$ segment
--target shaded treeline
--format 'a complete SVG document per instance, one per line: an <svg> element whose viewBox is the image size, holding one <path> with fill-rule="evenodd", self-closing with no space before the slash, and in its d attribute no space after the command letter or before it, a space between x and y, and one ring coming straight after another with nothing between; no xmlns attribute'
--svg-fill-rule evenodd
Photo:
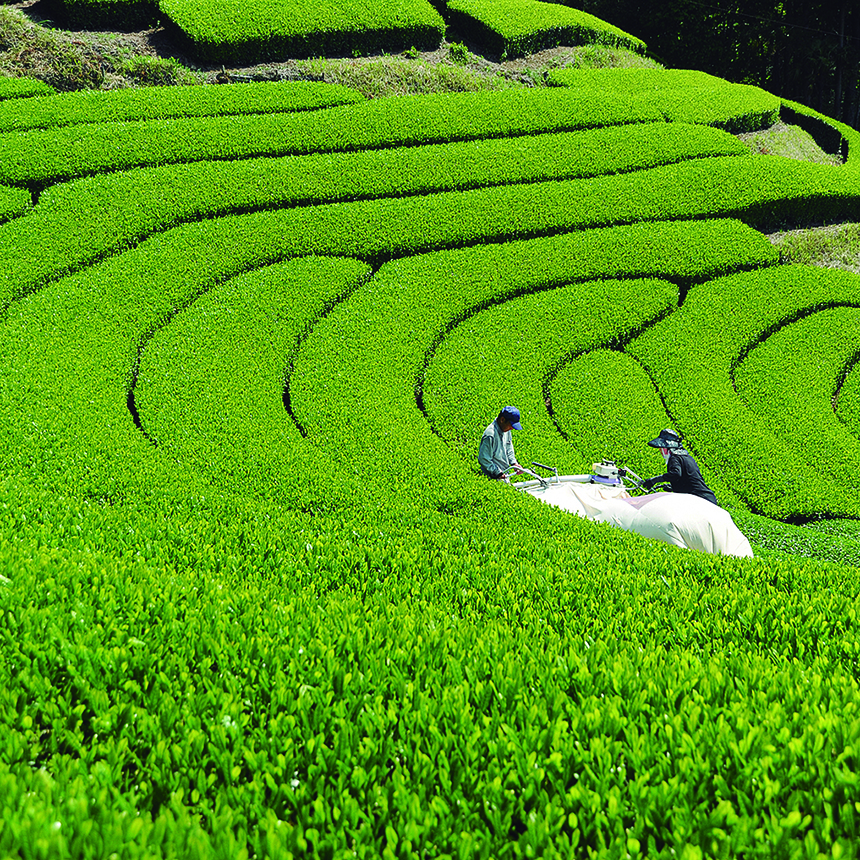
<svg viewBox="0 0 860 860"><path fill-rule="evenodd" d="M574 0L570 3L612 23L646 41L652 54L668 67L700 69L735 82L755 84L781 96L801 102L856 127L860 127L860 2L856 0L681 0Z"/></svg>

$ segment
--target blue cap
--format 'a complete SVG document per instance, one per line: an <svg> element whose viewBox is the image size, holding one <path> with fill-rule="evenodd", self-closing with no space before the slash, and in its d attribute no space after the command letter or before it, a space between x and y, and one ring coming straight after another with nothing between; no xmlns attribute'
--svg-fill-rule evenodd
<svg viewBox="0 0 860 860"><path fill-rule="evenodd" d="M647 444L652 447L659 448L665 448L670 450L683 448L681 436L676 431L667 428L662 430L658 436L654 439L649 441Z"/></svg>
<svg viewBox="0 0 860 860"><path fill-rule="evenodd" d="M522 429L520 421L521 416L518 408L511 406L506 406L501 410L500 417L502 417L511 424L513 428L518 430Z"/></svg>

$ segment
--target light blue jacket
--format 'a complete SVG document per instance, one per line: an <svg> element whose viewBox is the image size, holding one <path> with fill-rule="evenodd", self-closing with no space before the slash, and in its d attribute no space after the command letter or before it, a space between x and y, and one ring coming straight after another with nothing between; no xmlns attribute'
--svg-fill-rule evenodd
<svg viewBox="0 0 860 860"><path fill-rule="evenodd" d="M480 443L478 459L481 468L484 474L491 478L500 478L502 472L516 461L512 440L512 431L502 432L495 419L484 431Z"/></svg>

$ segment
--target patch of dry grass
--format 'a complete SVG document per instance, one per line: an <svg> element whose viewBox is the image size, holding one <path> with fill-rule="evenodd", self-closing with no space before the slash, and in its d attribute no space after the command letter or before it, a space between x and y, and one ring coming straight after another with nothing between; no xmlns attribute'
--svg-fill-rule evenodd
<svg viewBox="0 0 860 860"><path fill-rule="evenodd" d="M753 152L824 164L838 165L842 163L838 156L824 152L808 132L796 126L779 122L767 129L737 135Z"/></svg>
<svg viewBox="0 0 860 860"><path fill-rule="evenodd" d="M521 72L526 74L543 76L548 70L571 68L587 69L596 68L663 68L660 64L644 55L621 48L597 44L570 47L560 47L549 49L521 58L501 63L501 67L507 71Z"/></svg>
<svg viewBox="0 0 860 860"><path fill-rule="evenodd" d="M844 223L840 224L773 234L769 238L779 250L781 258L784 262L814 265L841 269L860 274L860 223Z"/></svg>
<svg viewBox="0 0 860 860"><path fill-rule="evenodd" d="M782 262L836 268L860 274L860 225L854 222L786 231L772 234L768 238L778 248ZM780 122L770 128L761 131L738 135L754 152L807 161L814 163L838 166L843 163L838 156L824 152L807 132L798 127Z"/></svg>
<svg viewBox="0 0 860 860"><path fill-rule="evenodd" d="M496 90L532 84L521 76L483 69L479 63L461 63L445 57L432 61L420 56L389 55L384 56L350 59L316 59L296 62L296 66L304 75L347 86L357 90L369 98L441 92Z"/></svg>
<svg viewBox="0 0 860 860"><path fill-rule="evenodd" d="M33 22L17 9L9 7L0 7L0 74L15 77L24 76L42 80L59 90L96 89L103 85L105 76L100 57L70 35L46 29Z"/></svg>
<svg viewBox="0 0 860 860"><path fill-rule="evenodd" d="M172 58L161 58L135 49L106 34L80 34L49 28L30 18L22 9L11 6L0 6L0 75L11 77L29 77L44 81L60 91L88 89L107 89L143 85L164 85L198 83L200 79Z"/></svg>
<svg viewBox="0 0 860 860"><path fill-rule="evenodd" d="M294 60L241 69L223 70L214 76L233 80L262 79L274 80L297 77L316 79L351 87L370 98L440 92L495 90L517 87L544 85L547 72L553 68L654 67L659 67L655 62L629 51L601 46L584 46L576 48L556 48L513 61L497 63L486 60L471 47L460 43L444 41L436 50L424 52L413 50L397 55L384 55L350 58L319 58L307 60Z"/></svg>

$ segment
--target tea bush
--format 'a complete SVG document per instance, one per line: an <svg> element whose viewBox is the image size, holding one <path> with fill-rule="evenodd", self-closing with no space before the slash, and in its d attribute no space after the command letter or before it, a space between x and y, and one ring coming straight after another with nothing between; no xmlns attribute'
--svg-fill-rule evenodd
<svg viewBox="0 0 860 860"><path fill-rule="evenodd" d="M727 93L735 86L722 79L698 70L637 68L604 68L586 69L569 68L548 70L548 81L551 85L569 87L608 90L620 87L626 92L642 94L667 93L680 90L694 91L700 89L716 89Z"/></svg>
<svg viewBox="0 0 860 860"><path fill-rule="evenodd" d="M197 473L211 473L216 481L225 472L247 493L256 491L275 501L291 471L301 467L306 472L310 453L301 446L301 436L284 409L283 394L293 358L307 333L332 304L342 300L369 276L369 267L350 259L300 258L249 272L214 288L168 325L154 333L141 360L134 391L134 403L146 435L157 444L162 455L189 463ZM286 501L295 505L297 499L288 497Z"/></svg>
<svg viewBox="0 0 860 860"><path fill-rule="evenodd" d="M469 460L474 460L475 439L511 389L519 393L518 405L529 430L519 447L526 459L559 464L562 474L582 468L589 456L582 448L591 444L596 434L593 430L578 436L566 436L566 445L546 407L549 382L574 356L587 355L594 349L618 346L677 307L678 287L663 281L605 281L576 284L538 293L531 293L476 313L457 325L446 336L429 362L422 389L424 406L432 426L453 447L460 447ZM572 400L571 409L583 409L582 401ZM611 375L604 382L612 387Z"/></svg>
<svg viewBox="0 0 860 860"><path fill-rule="evenodd" d="M811 135L817 144L827 153L839 155L845 164L856 169L858 160L858 147L860 147L860 134L857 129L840 122L833 120L806 106L784 99L781 114L785 121L800 126Z"/></svg>
<svg viewBox="0 0 860 860"><path fill-rule="evenodd" d="M658 93L665 120L681 122L693 122L725 128L733 134L771 126L779 117L781 100L755 86L731 84L702 72L682 70L629 69L555 69L548 72L548 83L561 86L601 88L605 91L620 85L628 92L653 97Z"/></svg>
<svg viewBox="0 0 860 860"><path fill-rule="evenodd" d="M160 0L159 8L174 33L193 56L204 62L242 64L262 62L272 58L309 57L324 55L348 56L354 53L364 55L380 51L399 52L412 47L431 50L438 46L445 34L445 21L427 0L406 0L396 3L391 0L381 0L369 5L356 0L324 1L312 3L297 3L280 0L255 0L227 7L212 0Z"/></svg>
<svg viewBox="0 0 860 860"><path fill-rule="evenodd" d="M664 473L663 462L646 443L655 436L660 428L671 427L674 422L667 410L654 383L641 365L621 348L609 349L604 348L585 352L566 363L548 380L545 389L552 408L553 419L563 437L582 450L586 464L609 459L632 470L642 478ZM742 505L736 494L724 482L720 471L711 469L707 461L699 461L706 482L723 505L736 511Z"/></svg>
<svg viewBox="0 0 860 860"><path fill-rule="evenodd" d="M137 242L152 232L167 229L187 220L261 208L411 194L608 173L695 157L741 154L741 145L727 134L707 128L659 123L623 128L613 127L577 132L474 141L421 147L413 146L278 159L272 158L206 162L109 174L51 187L42 194L31 216L0 232L5 280L25 292L46 279ZM25 251L38 241L42 252L35 261Z"/></svg>
<svg viewBox="0 0 860 860"><path fill-rule="evenodd" d="M32 210L32 198L30 194L27 190L4 185L0 185L0 223L18 217Z"/></svg>
<svg viewBox="0 0 860 860"><path fill-rule="evenodd" d="M798 449L807 451L815 458L818 471L838 484L846 494L854 494L860 486L860 443L834 415L834 403L837 399L840 385L848 369L854 366L860 353L860 329L858 325L858 308L836 306L785 324L748 352L734 370L733 378L735 389L752 410L766 420L774 432Z"/></svg>
<svg viewBox="0 0 860 860"><path fill-rule="evenodd" d="M657 320L677 305L678 288L663 280L630 280L582 282L524 295L500 304L495 304L464 319L449 331L429 362L422 384L422 401L431 425L450 446L461 449L471 463L475 458L475 440L512 390L518 391L518 406L529 431L520 450L527 464L532 456L543 462L558 463L563 474L576 470L577 457L583 456L574 439L572 447L563 443L546 409L545 382L570 356L606 345L623 343L636 331Z"/></svg>
<svg viewBox="0 0 860 860"><path fill-rule="evenodd" d="M50 95L55 93L54 88L40 80L26 77L0 77L0 101L16 98Z"/></svg>
<svg viewBox="0 0 860 860"><path fill-rule="evenodd" d="M752 183L756 171L744 170L746 162L757 165L754 159L737 158L723 169L700 170L691 162L610 177L494 186L465 191L383 198L252 212L179 225L152 239L155 245L177 241L208 235L207 241L226 241L215 236L246 234L251 245L271 244L265 260L272 261L279 255L350 255L378 264L395 257L492 240L505 240L665 218L767 212L765 203L772 191L766 187L762 195ZM82 230L71 231L67 257L59 243L46 242L46 255L41 261L9 255L6 262L5 295L0 292L4 304L25 293L65 266L97 258L105 251L139 240L141 226L133 214L129 217L130 235L122 236L122 220L117 227L112 213L106 214L103 228L88 235ZM31 223L11 224L7 233L0 233L0 246L8 236L10 246L17 247L44 221L38 219ZM783 187L775 190L780 208L801 212L806 204ZM776 262L777 252L769 250L761 262ZM852 205L852 200L838 200L833 208ZM679 199L678 188L684 188L686 196ZM741 179L751 184L739 187Z"/></svg>
<svg viewBox="0 0 860 860"><path fill-rule="evenodd" d="M199 61L212 64L243 64L300 57L366 55L374 53L437 48L449 26L473 40L477 38L487 52L513 57L561 44L597 43L623 47L640 52L645 50L644 42L610 24L577 9L526 0L510 0L503 6L474 0L430 3L425 0L410 0L406 4L378 3L370 7L360 3L321 3L251 2L237 9L202 0L58 0L58 16L65 25L77 29L142 29L162 21L185 50Z"/></svg>
<svg viewBox="0 0 860 860"><path fill-rule="evenodd" d="M628 466L643 477L647 477L654 466L653 451L643 447L644 443L654 437L653 428L671 426L671 420L653 382L639 363L620 348L602 348L583 352L567 362L549 377L547 390L552 406L553 418L563 436L584 447L584 455L593 462L606 458ZM706 464L701 464L707 482L712 479Z"/></svg>
<svg viewBox="0 0 860 860"><path fill-rule="evenodd" d="M849 173L833 174L818 165L793 166L776 159L738 157L712 160L699 159L626 174L588 179L506 185L466 191L360 201L253 214L227 219L222 229L215 222L176 230L232 230L232 224L258 225L267 232L279 222L277 244L285 254L346 254L377 262L396 256L491 239L505 239L655 219L738 215L759 226L766 226L773 218L801 218L819 211L852 212L859 203ZM3 302L7 303L69 265L75 267L141 238L143 232L166 225L164 212L170 209L171 190L169 186L125 220L110 211L101 214L102 228L88 231L82 225L70 231L66 239L47 237L44 255L35 260L16 252L41 234L48 215L12 222L0 231L0 245L14 250L4 255ZM189 218L201 211L192 195L187 208ZM229 199L230 184L217 191L222 200ZM176 216L182 220L181 203Z"/></svg>
<svg viewBox="0 0 860 860"><path fill-rule="evenodd" d="M49 98L38 98L0 103L0 131L5 132L90 124L129 122L143 120L278 113L316 109L361 101L360 95L347 87L319 82L259 83L249 84L238 83L223 87L209 86L144 87L114 91L80 91L53 95ZM49 95L40 91L38 95Z"/></svg>
<svg viewBox="0 0 860 860"><path fill-rule="evenodd" d="M447 0L444 11L449 24L492 56L503 59L512 59L561 45L604 44L644 53L646 47L644 42L616 27L586 12L562 5L531 0L506 0L500 3L493 0Z"/></svg>
<svg viewBox="0 0 860 860"><path fill-rule="evenodd" d="M149 27L162 15L175 38L198 60L209 63L243 63L325 55L341 56L437 48L448 25L473 40L477 38L487 52L513 57L561 44L600 43L644 51L644 42L581 10L526 0L510 0L503 6L473 0L431 4L422 0L411 0L405 5L379 3L370 8L358 3L339 4L251 3L239 9L228 9L206 0L164 0L157 4L148 0L59 0L60 17L68 26L85 29Z"/></svg>
<svg viewBox="0 0 860 860"><path fill-rule="evenodd" d="M346 533L325 537L309 519L212 505L197 512L175 501L162 521L152 507L64 511L87 530L97 528L112 549L137 524L128 544L166 548L159 571L151 561L90 558L71 547L63 559L33 558L3 597L4 851L35 843L76 856L195 853L322 856L358 845L359 856L453 854L465 839L476 856L514 856L528 849L558 857L570 846L613 853L634 848L683 852L701 844L735 855L766 843L774 853L799 840L813 852L838 843L849 857L855 840L856 655L855 592L843 569L770 563L737 565L675 551L659 558L605 528L586 536L561 517L537 539L500 516L491 544L523 553L514 576L502 575L507 562L482 549L486 530L425 515L417 530L378 521L387 534L346 521ZM236 574L212 568L222 549L219 538L243 552ZM174 568L183 550L197 567ZM242 573L250 559L267 575ZM11 677L10 665L34 667Z"/></svg>
<svg viewBox="0 0 860 860"><path fill-rule="evenodd" d="M838 392L838 398L835 404L836 415L854 437L859 438L860 421L856 416L856 409L858 405L860 396L860 376L858 372L856 362L847 371Z"/></svg>
<svg viewBox="0 0 860 860"><path fill-rule="evenodd" d="M190 225L153 237L129 252L59 281L10 306L2 343L5 411L34 419L8 422L9 447L26 471L29 456L41 460L69 444L76 450L84 439L82 481L120 480L115 461L131 461L150 445L135 428L127 411L127 396L133 384L137 354L151 334L204 291L248 269L289 256L311 253L314 244L339 241L344 250L345 230L321 231L318 236L294 235L278 212ZM484 270L489 274L498 270L500 254L514 277L530 259L537 284L589 278L612 271L625 275L672 273L687 280L728 270L752 261L773 259L774 249L742 225L717 221L663 226L663 235L671 238L673 253L669 255L646 226L563 235L531 243L499 244L441 258L458 261L465 277ZM66 387L62 405L39 395L38 419L28 403L40 389L49 390L60 373L76 381ZM425 332L427 350L458 312L454 309ZM390 352L378 353L376 360L385 355L389 367L377 370L375 389L401 365ZM446 264L436 278L443 296L450 281ZM337 360L346 360L348 338L338 336ZM416 296L426 291L429 278L420 268ZM338 409L337 422L349 419L351 408L346 403ZM389 309L381 306L370 314L378 320L388 319ZM312 364L316 372L329 372L331 359ZM314 407L336 408L333 393ZM545 260L547 253L556 258L555 273ZM374 365L367 356L355 364L368 368ZM481 299L460 298L468 307ZM387 236L371 232L384 246ZM475 287L488 296L482 279ZM79 454L69 455L69 470ZM302 356L316 339L309 337ZM308 418L299 416L300 423L309 428ZM436 300L438 314L447 305ZM354 370L342 378L354 382ZM105 473L95 464L103 458ZM350 436L344 427L337 435Z"/></svg>
<svg viewBox="0 0 860 860"><path fill-rule="evenodd" d="M418 407L425 365L442 337L477 310L538 290L601 277L695 280L757 261L773 259L773 249L751 230L733 222L707 222L654 224L584 231L527 242L510 242L397 260L383 267L368 286L337 307L315 328L297 359L289 387L292 412L309 437L338 438L341 453L357 464L374 461L368 451L384 440L391 474L405 489L417 480L423 494L443 506L447 498L458 497L462 462L449 463L447 437L462 444L463 418L429 414L441 440L428 432L427 420ZM467 368L461 377L471 381L477 394L470 395L470 406L486 385ZM654 313L652 302L641 299L646 319ZM659 307L666 299L665 286L652 301ZM470 430L479 434L492 415ZM516 387L522 396L535 400L535 394ZM426 475L433 473L435 484L425 485ZM639 312L631 308L628 313L636 320ZM568 464L577 462L570 451Z"/></svg>

